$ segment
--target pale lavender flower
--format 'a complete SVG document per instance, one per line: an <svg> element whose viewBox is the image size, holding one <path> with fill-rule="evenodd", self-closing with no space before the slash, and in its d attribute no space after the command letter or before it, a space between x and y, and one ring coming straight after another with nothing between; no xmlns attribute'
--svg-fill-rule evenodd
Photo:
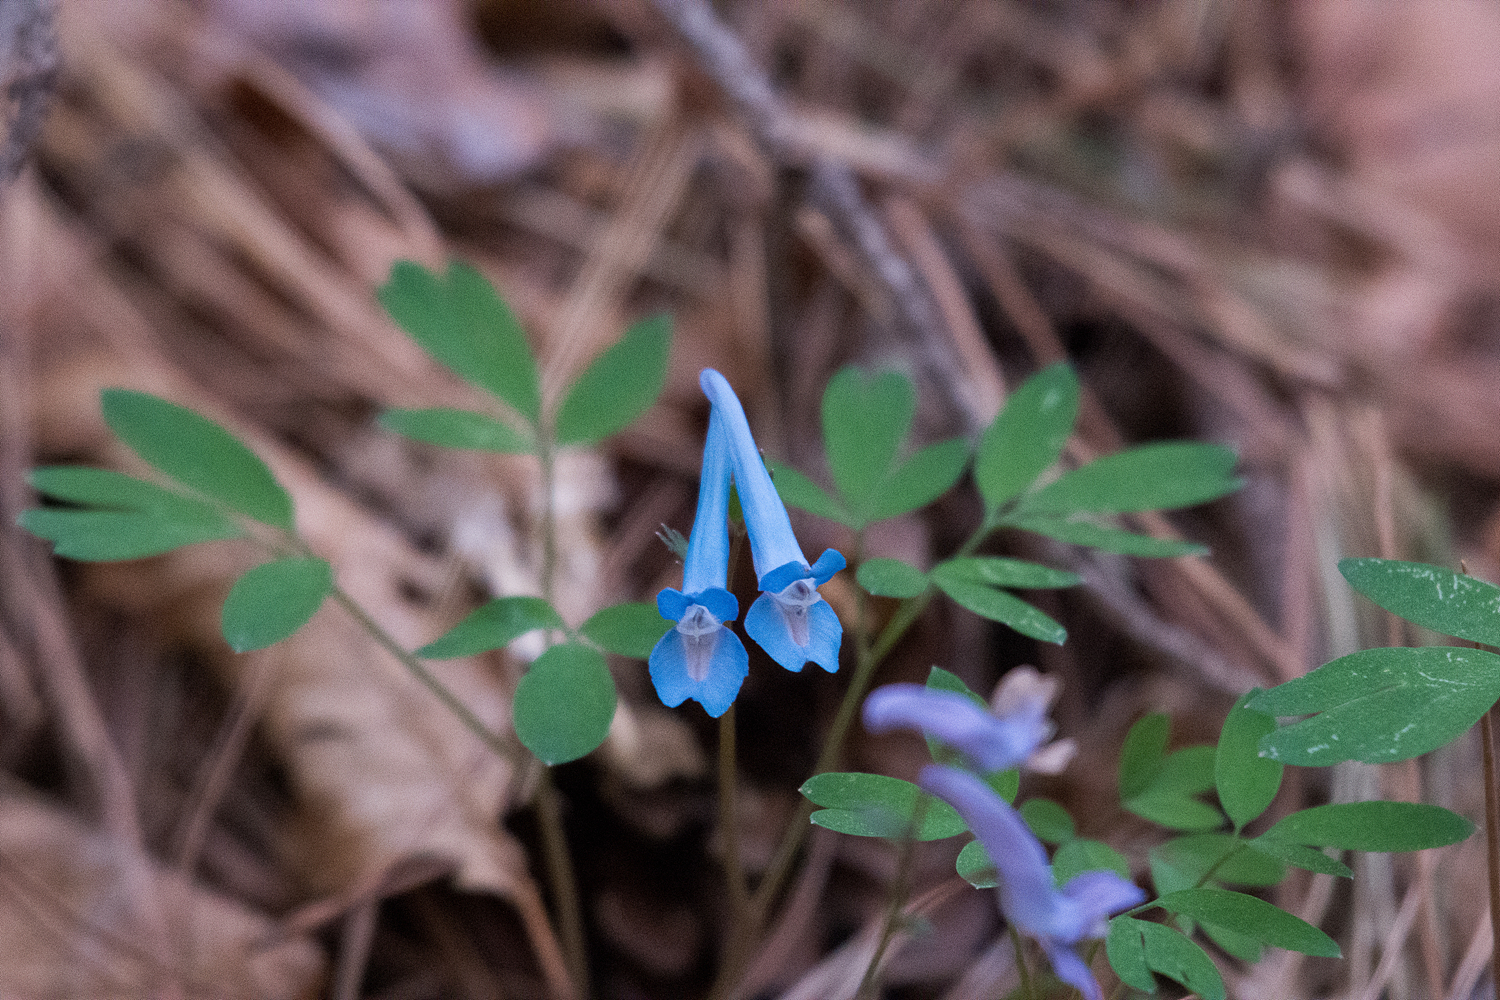
<svg viewBox="0 0 1500 1000"><path fill-rule="evenodd" d="M1033 697L1010 697L1003 714L994 714L964 694L906 683L882 686L867 697L863 707L864 725L871 733L886 733L898 728L916 730L958 751L980 771L991 772L1021 766L1049 739L1055 729L1046 717L1049 690L1044 688Z"/></svg>

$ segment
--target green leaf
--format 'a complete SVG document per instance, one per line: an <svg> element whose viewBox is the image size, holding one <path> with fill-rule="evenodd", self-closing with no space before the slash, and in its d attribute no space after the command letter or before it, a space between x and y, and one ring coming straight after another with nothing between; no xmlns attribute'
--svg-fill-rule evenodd
<svg viewBox="0 0 1500 1000"><path fill-rule="evenodd" d="M18 520L20 526L34 535L52 542L57 556L84 561L119 561L153 556L187 545L207 541L240 537L244 532L223 518L213 522L191 523L170 520L153 513L45 508L25 511Z"/></svg>
<svg viewBox="0 0 1500 1000"><path fill-rule="evenodd" d="M602 609L586 621L579 630L584 637L609 652L639 659L648 659L653 648L673 623L662 617L654 604L640 603L623 603Z"/></svg>
<svg viewBox="0 0 1500 1000"><path fill-rule="evenodd" d="M1316 847L1331 847L1369 852L1403 852L1444 846L1462 841L1474 831L1474 825L1465 818L1440 807L1417 803L1386 801L1367 801L1316 806L1286 816L1258 839L1256 843L1277 841Z"/></svg>
<svg viewBox="0 0 1500 1000"><path fill-rule="evenodd" d="M1041 797L1029 799L1021 805L1018 811L1031 830L1042 842L1053 845L1059 845L1074 839L1076 832L1074 821L1066 809L1055 801Z"/></svg>
<svg viewBox="0 0 1500 1000"><path fill-rule="evenodd" d="M482 414L460 409L444 408L396 409L385 412L377 421L381 427L411 439L448 448L484 450L512 454L531 454L536 447L529 431L524 434L504 423Z"/></svg>
<svg viewBox="0 0 1500 1000"><path fill-rule="evenodd" d="M1259 962L1264 956L1264 949L1261 943L1255 938L1207 921L1200 921L1197 926L1205 935L1228 954L1245 962L1252 963Z"/></svg>
<svg viewBox="0 0 1500 1000"><path fill-rule="evenodd" d="M861 514L895 462L898 450L908 431L915 411L916 393L911 381L903 375L893 372L871 375L851 366L842 369L829 381L822 399L822 432L830 472L835 486L856 514Z"/></svg>
<svg viewBox="0 0 1500 1000"><path fill-rule="evenodd" d="M858 530L862 523L840 503L807 477L791 467L771 461L768 465L776 489L784 504Z"/></svg>
<svg viewBox="0 0 1500 1000"><path fill-rule="evenodd" d="M976 457L975 480L987 508L992 511L1018 495L1057 460L1076 420L1079 402L1079 383L1067 364L1059 363L1037 373L1016 389L999 415L981 437Z"/></svg>
<svg viewBox="0 0 1500 1000"><path fill-rule="evenodd" d="M378 291L379 300L397 324L433 357L469 383L498 397L534 426L540 415L540 393L536 364L518 319L488 281L471 266L451 262L443 278L410 261L397 261L388 280Z"/></svg>
<svg viewBox="0 0 1500 1000"><path fill-rule="evenodd" d="M179 482L255 520L290 531L294 529L292 500L265 465L250 449L217 424L192 411L146 393L109 388L102 393L103 416L109 427L147 463Z"/></svg>
<svg viewBox="0 0 1500 1000"><path fill-rule="evenodd" d="M1225 1000L1226 992L1219 972L1203 949L1174 928L1125 916L1119 916L1112 919L1106 948L1118 975L1120 968L1114 964L1117 949L1133 948L1138 938L1149 970L1173 979L1204 1000ZM1139 972L1131 957L1127 956L1124 963L1133 977ZM1154 981L1151 988L1138 987L1154 993ZM1122 981L1138 985L1121 975Z"/></svg>
<svg viewBox="0 0 1500 1000"><path fill-rule="evenodd" d="M891 518L923 508L950 490L962 474L969 458L969 446L966 440L957 438L936 443L921 449L900 465L885 479L870 500L866 513L867 521L873 522Z"/></svg>
<svg viewBox="0 0 1500 1000"><path fill-rule="evenodd" d="M158 514L165 519L197 524L228 523L212 504L173 491L156 484L111 470L77 466L53 466L32 469L27 481L41 493L58 500L110 510Z"/></svg>
<svg viewBox="0 0 1500 1000"><path fill-rule="evenodd" d="M861 587L873 595L897 598L909 598L919 596L927 588L927 575L909 564L896 559L876 558L863 562L856 573L856 578Z"/></svg>
<svg viewBox="0 0 1500 1000"><path fill-rule="evenodd" d="M1067 474L1022 499L1017 509L1022 515L1093 513L1122 513L1179 508L1207 502L1237 490L1243 482L1231 474L1237 457L1227 447L1191 442L1162 442L1139 446L1097 460Z"/></svg>
<svg viewBox="0 0 1500 1000"><path fill-rule="evenodd" d="M538 629L561 629L565 627L561 619L548 603L540 597L513 596L490 600L472 612L441 638L417 650L415 655L429 659L447 659L468 656L504 647L526 633Z"/></svg>
<svg viewBox="0 0 1500 1000"><path fill-rule="evenodd" d="M1144 937L1136 925L1144 922L1121 916L1110 921L1106 944L1106 952L1109 963L1122 982L1140 991L1153 994L1157 991L1158 986L1147 962Z"/></svg>
<svg viewBox="0 0 1500 1000"><path fill-rule="evenodd" d="M1050 589L1072 587L1081 583L1081 578L1073 573L1022 560L997 557L959 557L947 560L934 569L950 578L999 588Z"/></svg>
<svg viewBox="0 0 1500 1000"><path fill-rule="evenodd" d="M1013 515L1002 518L1001 523L1005 526L1033 532L1068 544L1081 545L1123 555L1151 558L1164 558L1203 555L1209 551L1206 546L1186 541L1161 539L1091 522L1044 515L1029 516Z"/></svg>
<svg viewBox="0 0 1500 1000"><path fill-rule="evenodd" d="M1295 867L1314 872L1352 879L1352 870L1340 861L1312 848L1274 839L1267 839L1264 835L1248 842L1248 849L1275 858Z"/></svg>
<svg viewBox="0 0 1500 1000"><path fill-rule="evenodd" d="M1170 829L1189 831L1203 831L1212 830L1223 824L1223 817L1219 810L1198 800L1179 794L1157 792L1153 790L1124 802L1124 806L1133 813L1152 822Z"/></svg>
<svg viewBox="0 0 1500 1000"><path fill-rule="evenodd" d="M859 836L898 838L906 836L912 824L919 798L926 798L926 808L914 839L925 841L948 838L968 829L954 809L942 800L927 796L915 784L889 776L874 774L829 772L813 776L799 791L818 806L826 807L810 816L813 823L838 832Z"/></svg>
<svg viewBox="0 0 1500 1000"><path fill-rule="evenodd" d="M1169 893L1159 898L1155 904L1173 913L1220 926L1270 945L1319 957L1340 957L1341 953L1336 943L1318 928L1271 904L1247 894L1212 888L1195 888Z"/></svg>
<svg viewBox="0 0 1500 1000"><path fill-rule="evenodd" d="M289 637L310 620L334 588L332 568L326 560L314 557L291 557L263 564L244 573L230 590L222 609L221 632L231 648L238 653L264 648Z"/></svg>
<svg viewBox="0 0 1500 1000"><path fill-rule="evenodd" d="M625 428L653 405L664 384L671 341L671 319L663 315L641 320L628 329L621 339L601 354L579 377L567 391L556 415L556 441L560 446L594 444Z"/></svg>
<svg viewBox="0 0 1500 1000"><path fill-rule="evenodd" d="M1132 798L1146 791L1153 783L1162 766L1170 729L1170 719L1165 713L1152 713L1144 716L1131 726L1121 750L1118 771L1118 785L1122 801Z"/></svg>
<svg viewBox="0 0 1500 1000"><path fill-rule="evenodd" d="M1433 631L1489 645L1500 645L1500 587L1435 565L1374 558L1350 558L1340 561L1339 570L1351 586L1383 608Z"/></svg>
<svg viewBox="0 0 1500 1000"><path fill-rule="evenodd" d="M980 889L989 889L998 887L998 870L978 840L972 840L961 849L955 863L957 873L974 887Z"/></svg>
<svg viewBox="0 0 1500 1000"><path fill-rule="evenodd" d="M1300 766L1322 766L1349 760L1382 764L1416 757L1453 741L1473 726L1500 696L1500 656L1485 651L1454 647L1373 648L1336 659L1311 672L1251 698L1249 708L1278 717L1319 713L1260 738L1261 753L1275 761Z"/></svg>
<svg viewBox="0 0 1500 1000"><path fill-rule="evenodd" d="M1255 689L1238 699L1222 727L1215 758L1214 775L1220 803L1237 831L1258 817L1270 804L1279 789L1283 772L1282 764L1259 757L1260 739L1277 728L1274 717L1246 707L1246 703L1261 692Z"/></svg>
<svg viewBox="0 0 1500 1000"><path fill-rule="evenodd" d="M1009 593L983 584L975 583L946 571L941 565L932 572L932 580L942 591L960 605L985 618L1002 623L1031 638L1061 645L1066 640L1066 630L1043 612Z"/></svg>
<svg viewBox="0 0 1500 1000"><path fill-rule="evenodd" d="M1154 879L1158 892L1165 893L1198 885L1211 872L1214 880L1235 885L1264 886L1278 884L1286 875L1285 867L1279 860L1252 850L1236 837L1222 833L1201 833L1175 838L1152 848L1149 854Z"/></svg>
<svg viewBox="0 0 1500 1000"><path fill-rule="evenodd" d="M534 661L516 689L513 701L513 719L516 736L539 760L550 765L564 764L590 753L605 740L616 708L616 688L602 653L570 642L550 647Z"/></svg>
<svg viewBox="0 0 1500 1000"><path fill-rule="evenodd" d="M1082 872L1100 870L1112 870L1129 881L1130 875L1129 864L1123 856L1103 842L1086 838L1076 838L1063 843L1057 850L1052 861L1054 881L1060 887Z"/></svg>

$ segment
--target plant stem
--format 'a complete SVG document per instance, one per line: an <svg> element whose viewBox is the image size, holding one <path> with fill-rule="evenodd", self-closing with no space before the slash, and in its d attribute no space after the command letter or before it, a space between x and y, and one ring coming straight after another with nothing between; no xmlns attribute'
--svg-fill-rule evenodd
<svg viewBox="0 0 1500 1000"><path fill-rule="evenodd" d="M549 879L552 886L560 933L570 974L578 997L587 998L590 992L587 954L580 902L557 794L550 767L542 764L536 794L536 804L539 828Z"/></svg>
<svg viewBox="0 0 1500 1000"><path fill-rule="evenodd" d="M723 841L725 876L730 908L729 938L736 941L744 934L749 910L749 899L743 871L738 831L736 725L735 708L732 703L719 719L719 820Z"/></svg>
<svg viewBox="0 0 1500 1000"><path fill-rule="evenodd" d="M1021 993L1028 1000L1036 1000L1035 988L1024 958L1023 944L1020 935L1014 926L1008 926L1007 931L1012 941L1017 969L1021 984Z"/></svg>
<svg viewBox="0 0 1500 1000"><path fill-rule="evenodd" d="M878 979L878 969L895 933L901 911L909 895L917 833L925 819L932 798L922 793L918 798L900 845L896 877L892 884L888 905L882 924L880 938L855 994L856 1000L865 1000L873 995Z"/></svg>
<svg viewBox="0 0 1500 1000"><path fill-rule="evenodd" d="M1482 737L1489 901L1494 943L1491 960L1496 1000L1500 1000L1500 801L1497 801L1494 725L1494 706L1484 714L1480 722Z"/></svg>
<svg viewBox="0 0 1500 1000"><path fill-rule="evenodd" d="M515 764L516 755L512 747L506 743L465 705L459 697L431 672L421 660L406 650L376 622L341 588L335 585L331 596L377 643L406 667L409 672L433 694L459 719L461 723L497 754Z"/></svg>

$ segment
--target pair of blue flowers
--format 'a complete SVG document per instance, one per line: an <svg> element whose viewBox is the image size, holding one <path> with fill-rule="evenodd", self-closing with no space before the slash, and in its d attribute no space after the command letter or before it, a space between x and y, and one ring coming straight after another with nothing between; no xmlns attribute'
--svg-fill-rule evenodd
<svg viewBox="0 0 1500 1000"><path fill-rule="evenodd" d="M968 768L929 764L919 775L922 789L952 805L975 835L998 870L999 909L1013 928L1037 941L1059 979L1074 987L1088 1000L1101 1000L1101 989L1076 947L1083 939L1104 937L1110 915L1145 901L1142 889L1111 871L1084 871L1058 889L1044 848L1020 816L981 776L1024 764L1051 735L1045 696L1023 697L998 714L990 714L965 695L908 684L892 684L876 690L866 700L863 710L865 727L876 734L898 729L916 730L958 751Z"/></svg>
<svg viewBox="0 0 1500 1000"><path fill-rule="evenodd" d="M843 626L816 589L846 565L842 554L829 549L809 566L793 534L788 514L762 461L740 403L726 379L714 369L704 369L699 382L712 407L702 466L698 503L685 561L682 591L665 588L656 599L661 615L678 623L659 640L649 658L650 675L663 703L672 708L691 698L698 701L711 717L719 717L731 706L748 672L748 652L727 624L739 616L738 600L726 589L729 567L728 505L731 481L737 489L761 593L745 616L745 632L778 663L797 672L810 660L830 672L836 671Z"/></svg>

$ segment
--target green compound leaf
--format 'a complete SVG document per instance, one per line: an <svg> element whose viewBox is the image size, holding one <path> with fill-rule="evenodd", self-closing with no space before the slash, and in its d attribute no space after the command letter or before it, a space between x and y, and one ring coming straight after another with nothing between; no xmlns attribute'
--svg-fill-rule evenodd
<svg viewBox="0 0 1500 1000"><path fill-rule="evenodd" d="M1310 847L1266 838L1264 835L1248 842L1248 850L1263 854L1308 871L1353 879L1352 870L1340 861Z"/></svg>
<svg viewBox="0 0 1500 1000"><path fill-rule="evenodd" d="M1211 871L1213 880L1229 884L1251 886L1267 886L1279 883L1286 875L1285 867L1279 860L1248 848L1238 838L1222 833L1204 833L1178 837L1152 848L1149 854L1154 883L1161 894L1197 886Z"/></svg>
<svg viewBox="0 0 1500 1000"><path fill-rule="evenodd" d="M602 653L576 644L568 643L552 646L536 659L517 687L513 702L513 720L517 738L542 762L553 766L577 759L595 750L606 738L616 707L616 688Z"/></svg>
<svg viewBox="0 0 1500 1000"><path fill-rule="evenodd" d="M1051 589L1072 587L1081 583L1081 577L1073 573L1022 560L997 557L960 557L947 560L935 568L934 572L940 572L949 578L1000 588Z"/></svg>
<svg viewBox="0 0 1500 1000"><path fill-rule="evenodd" d="M1296 812L1282 819L1256 841L1259 846L1278 841L1312 847L1328 847L1369 852L1403 852L1444 846L1465 840L1474 830L1473 824L1465 818L1440 807L1417 803L1385 801L1368 801L1318 806Z"/></svg>
<svg viewBox="0 0 1500 1000"><path fill-rule="evenodd" d="M1159 898L1155 904L1175 914L1210 923L1269 945L1314 956L1336 958L1342 956L1338 945L1321 930L1282 909L1250 895L1221 889L1197 888L1168 893Z"/></svg>
<svg viewBox="0 0 1500 1000"><path fill-rule="evenodd" d="M940 565L932 572L932 580L943 592L963 607L983 617L1006 625L1031 638L1060 645L1066 640L1066 630L1042 611L1004 591L966 578L962 572Z"/></svg>
<svg viewBox="0 0 1500 1000"><path fill-rule="evenodd" d="M515 596L493 599L473 611L441 638L417 650L415 655L429 659L447 659L468 656L504 647L526 633L538 629L561 629L565 627L555 610L542 598L527 596Z"/></svg>
<svg viewBox="0 0 1500 1000"><path fill-rule="evenodd" d="M80 467L46 467L33 470L28 479L40 493L71 503L91 504L103 509L43 508L25 511L18 523L29 532L52 542L58 556L89 561L107 561L142 558L198 542L240 537L244 531L210 503L176 493L155 484L109 470Z"/></svg>
<svg viewBox="0 0 1500 1000"><path fill-rule="evenodd" d="M1237 490L1243 482L1231 474L1237 458L1233 451L1223 446L1191 442L1163 442L1139 446L1102 458L1065 475L1022 499L1018 507L1019 515L1066 515L1078 513L1107 514L1178 508L1200 504Z"/></svg>
<svg viewBox="0 0 1500 1000"><path fill-rule="evenodd" d="M1163 758L1150 783L1144 791L1123 801L1123 805L1131 812L1167 828L1195 831L1210 830L1222 825L1223 818L1219 810L1193 797L1214 787L1214 748L1205 746L1184 748Z"/></svg>
<svg viewBox="0 0 1500 1000"><path fill-rule="evenodd" d="M1226 994L1221 975L1205 951L1174 928L1125 916L1111 919L1106 948L1111 965L1124 982L1149 993L1155 993L1156 983L1149 973L1155 972L1173 979L1205 1000L1225 1000ZM1143 962L1148 971L1143 977L1140 966Z"/></svg>
<svg viewBox="0 0 1500 1000"><path fill-rule="evenodd" d="M381 427L411 439L448 448L484 450L512 454L529 454L535 451L535 443L529 432L524 434L504 423L482 414L466 410L447 408L395 409L382 414L378 421Z"/></svg>
<svg viewBox="0 0 1500 1000"><path fill-rule="evenodd" d="M469 383L498 397L534 426L540 417L540 393L536 364L518 319L488 281L472 267L456 262L449 265L446 276L439 276L410 261L397 261L386 284L378 290L378 298L393 320L433 357Z"/></svg>
<svg viewBox="0 0 1500 1000"><path fill-rule="evenodd" d="M1118 773L1118 785L1122 802L1143 793L1151 786L1161 769L1170 732L1170 717L1163 713L1150 713L1137 720L1128 732L1120 754Z"/></svg>
<svg viewBox="0 0 1500 1000"><path fill-rule="evenodd" d="M655 645L674 623L662 617L654 604L638 603L621 603L601 610L587 620L578 630L584 637L609 652L639 659L647 659Z"/></svg>
<svg viewBox="0 0 1500 1000"><path fill-rule="evenodd" d="M825 808L811 815L812 823L838 832L858 836L900 838L907 835L912 825L919 798L926 798L926 808L914 839L925 841L943 839L964 832L967 827L954 809L942 800L927 796L913 783L885 775L835 772L816 775L801 787L800 792L815 804Z"/></svg>
<svg viewBox="0 0 1500 1000"><path fill-rule="evenodd" d="M1271 716L1315 715L1261 737L1259 750L1270 759L1298 766L1322 766L1349 760L1384 764L1416 757L1451 742L1472 727L1500 696L1500 657L1486 651L1454 647L1374 648L1336 659L1309 673L1251 698L1248 707Z"/></svg>
<svg viewBox="0 0 1500 1000"><path fill-rule="evenodd" d="M1270 804L1279 789L1283 773L1282 764L1259 757L1259 741L1277 728L1274 717L1246 707L1246 703L1261 692L1255 689L1238 699L1222 727L1215 759L1215 781L1221 805L1237 830L1259 817Z"/></svg>
<svg viewBox="0 0 1500 1000"><path fill-rule="evenodd" d="M1437 632L1489 645L1500 645L1500 587L1438 566L1419 563L1373 558L1351 558L1340 561L1339 570L1352 587L1383 608L1417 624Z"/></svg>
<svg viewBox="0 0 1500 1000"><path fill-rule="evenodd" d="M1040 841L1052 845L1059 845L1075 839L1076 829L1072 817L1064 807L1055 801L1045 798L1031 798L1022 804L1018 810L1022 818Z"/></svg>
<svg viewBox="0 0 1500 1000"><path fill-rule="evenodd" d="M866 513L869 522L884 520L923 508L950 490L961 476L969 458L969 443L962 439L951 439L922 448L894 470L871 498Z"/></svg>
<svg viewBox="0 0 1500 1000"><path fill-rule="evenodd" d="M334 589L333 570L327 561L317 557L292 557L260 565L243 574L230 590L222 609L221 632L232 649L238 653L264 648L289 637L309 621Z"/></svg>
<svg viewBox="0 0 1500 1000"><path fill-rule="evenodd" d="M789 466L773 462L767 464L777 491L785 504L837 523L857 529L861 523L844 506L806 476Z"/></svg>
<svg viewBox="0 0 1500 1000"><path fill-rule="evenodd" d="M870 375L852 366L841 369L829 382L822 398L822 433L830 471L835 487L857 513L861 513L895 462L898 450L909 430L915 410L916 392L910 380L894 371Z"/></svg>
<svg viewBox="0 0 1500 1000"><path fill-rule="evenodd" d="M1066 364L1059 363L1037 373L1016 389L999 415L981 437L976 458L975 479L987 509L992 511L1017 496L1057 460L1076 420L1079 402L1079 385L1076 376Z"/></svg>
<svg viewBox="0 0 1500 1000"><path fill-rule="evenodd" d="M1112 870L1128 881L1130 877L1128 861L1110 846L1102 842L1086 838L1075 838L1061 845L1055 853L1052 863L1055 884L1060 888L1073 878L1086 871Z"/></svg>
<svg viewBox="0 0 1500 1000"><path fill-rule="evenodd" d="M998 870L978 840L973 840L962 848L955 862L956 873L977 889L989 889L998 887Z"/></svg>
<svg viewBox="0 0 1500 1000"><path fill-rule="evenodd" d="M161 554L180 547L201 542L239 537L242 533L239 528L226 521L196 524L167 520L155 514L131 512L47 508L28 510L17 520L21 527L39 537L52 542L57 556L84 561L114 561L136 559Z"/></svg>
<svg viewBox="0 0 1500 1000"><path fill-rule="evenodd" d="M255 520L290 531L294 528L292 500L264 463L250 449L223 428L195 412L146 393L120 389L106 389L102 395L103 416L109 427L147 463L179 482Z"/></svg>
<svg viewBox="0 0 1500 1000"><path fill-rule="evenodd" d="M909 564L896 559L876 558L863 562L856 573L856 579L860 586L873 595L896 598L909 598L919 596L927 588L927 575Z"/></svg>
<svg viewBox="0 0 1500 1000"><path fill-rule="evenodd" d="M641 320L630 327L621 339L595 359L568 390L557 411L555 432L558 445L593 445L623 429L648 410L654 403L664 384L671 341L671 319L663 315Z"/></svg>
<svg viewBox="0 0 1500 1000"><path fill-rule="evenodd" d="M1029 531L1069 544L1086 546L1118 554L1149 558L1165 558L1204 555L1210 550L1205 546L1187 541L1160 539L1089 521L1067 519L1049 515L1013 515L1002 518L1001 522L1004 526Z"/></svg>

